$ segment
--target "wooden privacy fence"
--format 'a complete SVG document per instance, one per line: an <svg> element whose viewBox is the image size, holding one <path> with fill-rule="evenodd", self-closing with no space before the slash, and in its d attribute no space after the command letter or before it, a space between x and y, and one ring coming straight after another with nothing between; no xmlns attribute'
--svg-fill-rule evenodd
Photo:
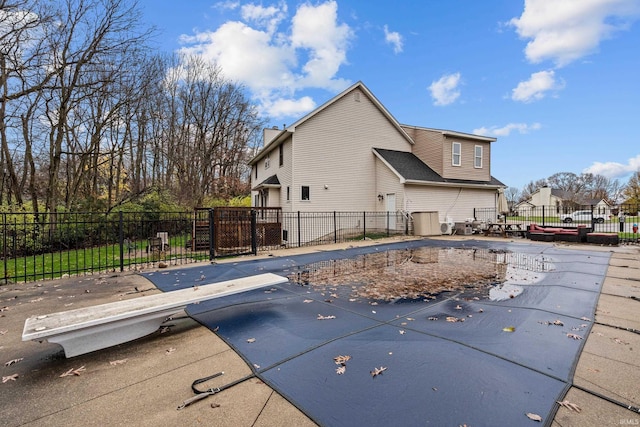
<svg viewBox="0 0 640 427"><path fill-rule="evenodd" d="M280 246L282 240L281 208L220 207L210 209L195 209L192 244L193 250L204 249L210 249L211 258L252 253L256 255L258 247Z"/></svg>

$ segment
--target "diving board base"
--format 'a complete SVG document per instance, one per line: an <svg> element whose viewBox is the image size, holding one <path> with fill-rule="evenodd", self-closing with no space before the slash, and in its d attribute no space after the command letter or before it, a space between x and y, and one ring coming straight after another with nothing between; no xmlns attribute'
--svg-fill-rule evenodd
<svg viewBox="0 0 640 427"><path fill-rule="evenodd" d="M137 317L128 318L117 321L96 326L89 328L81 329L47 337L46 341L61 345L67 358L73 357L138 339L153 333L158 330L163 323L170 317L181 312L185 307L160 311Z"/></svg>

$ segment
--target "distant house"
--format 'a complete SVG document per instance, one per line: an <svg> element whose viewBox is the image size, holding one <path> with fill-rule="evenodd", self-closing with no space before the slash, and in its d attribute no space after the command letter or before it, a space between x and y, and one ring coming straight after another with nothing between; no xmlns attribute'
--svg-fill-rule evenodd
<svg viewBox="0 0 640 427"><path fill-rule="evenodd" d="M409 213L420 211L438 211L440 220L463 221L474 216L474 208L496 206L498 190L506 186L491 175L491 143L497 139L460 132L399 124L362 82L358 82L294 123L281 129L273 128L264 130L264 146L249 163L251 170L252 205L258 207L280 207L285 212L365 211L369 212L400 211Z"/></svg>
<svg viewBox="0 0 640 427"><path fill-rule="evenodd" d="M515 205L514 210L521 216L530 216L536 214L540 214L540 208L544 206L549 214L561 214L574 210L576 204L574 200L575 196L564 191L545 186L535 191L528 199ZM605 199L582 199L579 204L584 207L594 207L594 214L610 215L612 206Z"/></svg>

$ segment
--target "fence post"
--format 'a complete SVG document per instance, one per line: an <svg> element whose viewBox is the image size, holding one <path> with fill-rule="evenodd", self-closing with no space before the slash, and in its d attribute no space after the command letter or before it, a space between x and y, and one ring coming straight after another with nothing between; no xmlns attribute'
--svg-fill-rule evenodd
<svg viewBox="0 0 640 427"><path fill-rule="evenodd" d="M333 212L334 231L334 243L337 243L337 221L336 214L337 216L335 209Z"/></svg>
<svg viewBox="0 0 640 427"><path fill-rule="evenodd" d="M389 224L390 217L390 213L388 210L386 213L386 227L387 237L391 236L390 235L390 222ZM397 226L397 221L396 224Z"/></svg>
<svg viewBox="0 0 640 427"><path fill-rule="evenodd" d="M7 262L8 258L7 249L7 214L3 212L3 252L4 274L4 284L8 284L8 278L7 274L8 268ZM15 242L15 237L14 240Z"/></svg>
<svg viewBox="0 0 640 427"><path fill-rule="evenodd" d="M542 226L545 226L545 207L543 204L542 209Z"/></svg>
<svg viewBox="0 0 640 427"><path fill-rule="evenodd" d="M366 240L366 211L364 211L363 214L363 240Z"/></svg>
<svg viewBox="0 0 640 427"><path fill-rule="evenodd" d="M257 255L257 246L258 248L257 241L257 211L252 209L251 212L251 247L252 253L253 255Z"/></svg>
<svg viewBox="0 0 640 427"><path fill-rule="evenodd" d="M209 261L213 261L215 258L215 231L214 219L215 217L214 212L214 208L210 208L209 211Z"/></svg>
<svg viewBox="0 0 640 427"><path fill-rule="evenodd" d="M301 216L300 211L297 211L297 219L298 243L298 247L301 247Z"/></svg>
<svg viewBox="0 0 640 427"><path fill-rule="evenodd" d="M120 264L120 272L124 272L124 240L123 217L123 213L121 209L119 212L119 236L120 258L119 257Z"/></svg>

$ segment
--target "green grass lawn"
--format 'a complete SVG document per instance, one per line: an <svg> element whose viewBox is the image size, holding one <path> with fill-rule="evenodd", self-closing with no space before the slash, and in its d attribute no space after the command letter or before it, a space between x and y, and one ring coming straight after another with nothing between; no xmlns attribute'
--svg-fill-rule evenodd
<svg viewBox="0 0 640 427"><path fill-rule="evenodd" d="M66 274L73 274L93 273L101 271L117 271L132 265L182 258L195 261L208 259L208 251L193 252L184 248L189 236L177 236L170 238L170 247L169 251L147 253L147 241L132 242L129 246L123 246L122 263L121 263L120 244L115 244L96 247L63 251L51 253L6 259L0 262L0 279L3 283L32 281L42 279L59 278Z"/></svg>

